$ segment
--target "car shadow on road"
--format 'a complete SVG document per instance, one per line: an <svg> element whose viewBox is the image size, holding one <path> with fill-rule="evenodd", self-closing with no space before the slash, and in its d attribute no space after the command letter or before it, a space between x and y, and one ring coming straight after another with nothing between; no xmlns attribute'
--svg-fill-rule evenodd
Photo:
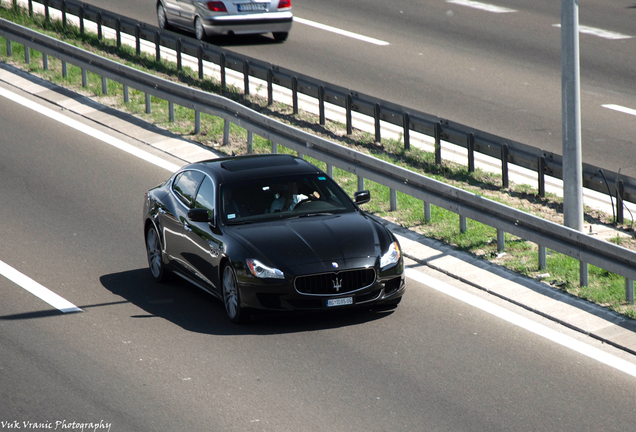
<svg viewBox="0 0 636 432"><path fill-rule="evenodd" d="M139 307L144 313L134 315L130 318L140 318L161 317L189 331L206 334L223 335L262 335L304 332L360 325L387 317L392 314L393 310L350 309L326 312L316 312L297 314L280 313L254 316L250 321L242 325L232 324L228 319L221 301L178 277L173 277L168 283L158 283L154 281L148 269L144 268L105 275L99 278L102 285L114 294Z"/></svg>

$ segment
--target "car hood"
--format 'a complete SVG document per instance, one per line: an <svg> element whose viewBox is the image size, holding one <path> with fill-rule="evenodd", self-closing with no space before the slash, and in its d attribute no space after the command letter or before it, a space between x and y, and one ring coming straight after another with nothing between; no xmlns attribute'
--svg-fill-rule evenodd
<svg viewBox="0 0 636 432"><path fill-rule="evenodd" d="M384 245L388 248L389 236L384 227L366 216L356 212L330 216L317 216L233 227L228 233L242 244L253 257L268 265L297 274L311 272L334 271L336 263L338 269L357 268L375 265Z"/></svg>

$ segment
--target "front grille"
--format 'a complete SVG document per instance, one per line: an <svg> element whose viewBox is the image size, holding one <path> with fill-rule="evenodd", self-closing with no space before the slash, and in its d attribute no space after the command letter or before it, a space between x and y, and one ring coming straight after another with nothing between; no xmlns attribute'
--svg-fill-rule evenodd
<svg viewBox="0 0 636 432"><path fill-rule="evenodd" d="M325 295L334 295L351 292L370 286L375 282L375 270L372 268L326 273L308 276L297 277L295 281L295 287L297 291L304 294Z"/></svg>

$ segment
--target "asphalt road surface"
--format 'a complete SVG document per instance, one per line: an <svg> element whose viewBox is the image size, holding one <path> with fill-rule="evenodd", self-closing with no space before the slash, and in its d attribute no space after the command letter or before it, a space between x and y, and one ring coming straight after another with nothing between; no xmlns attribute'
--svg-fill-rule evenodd
<svg viewBox="0 0 636 432"><path fill-rule="evenodd" d="M293 10L297 20L286 43L275 43L269 35L214 40L226 48L330 82L553 152L561 154L561 80L560 35L560 2L552 0L507 0L485 1L488 7L466 0L404 0L388 2L377 0L293 0ZM613 171L636 177L636 154L633 150L636 133L636 91L632 83L636 72L636 30L633 24L636 17L636 4L631 0L580 0L580 16L581 84L583 161ZM102 1L86 1L145 22L156 23L154 2L149 0L111 0L106 7ZM311 23L318 23L384 41L389 45L377 45L314 27ZM622 112L604 107L612 104Z"/></svg>
<svg viewBox="0 0 636 432"><path fill-rule="evenodd" d="M111 431L499 431L630 431L636 418L636 378L549 341L409 279L407 296L395 311L263 317L245 326L230 325L219 302L183 281L156 285L147 269L141 221L143 192L167 177L169 172L2 97L0 104L0 260L83 310L79 313L62 313L13 282L0 275L0 431L17 423L25 431L29 423L78 431L80 424L109 425Z"/></svg>

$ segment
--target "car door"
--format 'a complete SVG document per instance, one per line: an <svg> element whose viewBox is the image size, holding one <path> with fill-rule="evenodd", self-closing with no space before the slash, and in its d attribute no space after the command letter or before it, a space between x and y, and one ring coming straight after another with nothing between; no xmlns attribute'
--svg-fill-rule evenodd
<svg viewBox="0 0 636 432"><path fill-rule="evenodd" d="M201 279L205 284L215 288L220 294L219 273L218 269L223 253L223 243L222 234L215 221L217 213L215 201L216 197L215 185L209 176L205 176L198 190L194 204L194 208L200 208L208 210L208 217L213 222L189 222L190 231L185 232L188 240L187 249L183 251L183 256L194 270L197 277Z"/></svg>
<svg viewBox="0 0 636 432"><path fill-rule="evenodd" d="M187 259L187 252L184 258L184 251L190 251L188 235L191 229L187 216L187 212L194 207L194 203L197 191L201 182L205 176L202 172L194 170L187 170L178 174L173 181L171 187L171 197L173 204L169 210L160 216L160 224L165 243L165 247L166 253L176 266L190 275L194 275L195 271L190 265Z"/></svg>
<svg viewBox="0 0 636 432"><path fill-rule="evenodd" d="M194 18L196 14L196 8L197 0L178 0L178 3L181 16L180 18L181 24L185 26L190 29L192 29L194 25Z"/></svg>
<svg viewBox="0 0 636 432"><path fill-rule="evenodd" d="M166 17L170 23L175 24L180 24L180 15L179 11L180 9L179 4L179 0L163 0L163 4L166 12Z"/></svg>

